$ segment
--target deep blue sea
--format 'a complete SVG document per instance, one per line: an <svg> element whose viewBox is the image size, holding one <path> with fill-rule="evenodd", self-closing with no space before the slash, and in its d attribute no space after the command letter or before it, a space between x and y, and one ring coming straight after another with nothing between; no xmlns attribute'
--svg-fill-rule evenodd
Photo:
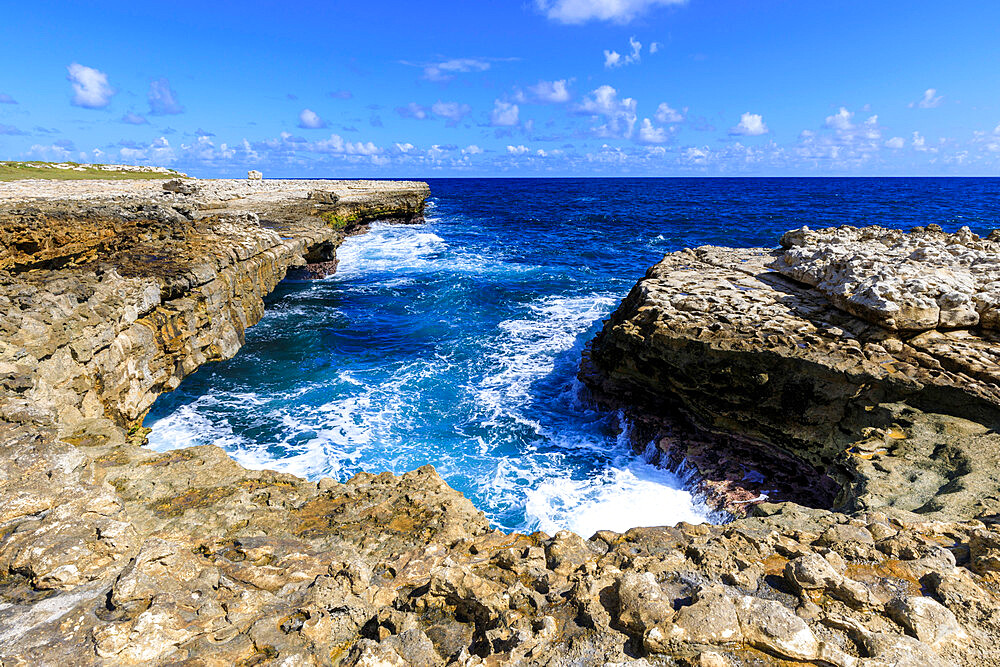
<svg viewBox="0 0 1000 667"><path fill-rule="evenodd" d="M598 529L703 521L708 511L685 490L681 478L632 452L617 435L617 418L587 405L575 376L583 347L632 286L666 252L696 245L775 246L781 233L791 227L876 224L904 228L936 222L950 232L966 224L980 234L1000 226L1000 179L435 179L424 225L374 224L368 234L350 238L340 249L338 274L312 283L284 283L268 298L265 318L248 332L245 348L231 361L207 365L158 400L147 419L151 445L158 450L209 443L220 445L244 465L279 469L312 478L331 476L342 480L360 471L401 473L429 463L501 528L525 530L569 528L588 536Z"/></svg>

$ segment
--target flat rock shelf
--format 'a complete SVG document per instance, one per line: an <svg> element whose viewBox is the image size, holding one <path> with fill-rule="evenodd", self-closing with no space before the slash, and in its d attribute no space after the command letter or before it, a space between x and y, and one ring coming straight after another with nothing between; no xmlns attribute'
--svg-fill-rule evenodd
<svg viewBox="0 0 1000 667"><path fill-rule="evenodd" d="M987 289L977 284L966 301L981 320L956 329L939 313L958 301L937 292L938 326L915 332L841 311L827 268L819 290L767 268L783 251L702 248L669 255L638 284L595 341L581 371L598 398L632 413L645 438L700 469L706 492L735 513L750 515L723 525L687 525L579 535L511 534L491 529L483 515L427 466L401 476L360 474L343 483L244 469L213 445L156 453L143 446L142 419L154 400L203 363L235 355L269 292L291 267L313 276L332 269L341 240L374 219L419 222L429 188L416 182L256 181L0 183L0 658L3 665L421 665L534 664L559 665L1000 665L1000 534L995 524L997 386ZM764 503L745 466L785 470L782 503ZM821 263L827 236L799 235L816 250L787 264ZM852 242L877 247L879 234Z"/></svg>

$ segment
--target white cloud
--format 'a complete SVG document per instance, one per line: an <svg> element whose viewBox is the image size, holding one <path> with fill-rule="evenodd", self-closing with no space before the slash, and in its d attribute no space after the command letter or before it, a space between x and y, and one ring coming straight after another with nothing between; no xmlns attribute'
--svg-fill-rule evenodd
<svg viewBox="0 0 1000 667"><path fill-rule="evenodd" d="M928 150L926 146L926 139L917 131L912 132L912 144L915 150L922 152Z"/></svg>
<svg viewBox="0 0 1000 667"><path fill-rule="evenodd" d="M655 41L650 44L649 51L650 54L656 54L660 49L662 45L658 42Z"/></svg>
<svg viewBox="0 0 1000 667"><path fill-rule="evenodd" d="M529 150L526 146L522 145L512 146L514 145L507 145L507 152L512 155L523 155L529 152Z"/></svg>
<svg viewBox="0 0 1000 667"><path fill-rule="evenodd" d="M933 88L929 88L924 93L921 99L916 102L911 102L908 107L916 107L925 109L936 108L940 106L943 102L943 96L937 95L937 90Z"/></svg>
<svg viewBox="0 0 1000 667"><path fill-rule="evenodd" d="M734 127L729 130L729 135L758 136L766 134L770 131L764 122L761 115L747 112L742 114L739 123Z"/></svg>
<svg viewBox="0 0 1000 667"><path fill-rule="evenodd" d="M85 108L97 109L106 107L116 91L109 86L107 73L73 62L67 69L73 92L72 104Z"/></svg>
<svg viewBox="0 0 1000 667"><path fill-rule="evenodd" d="M479 146L472 144L463 149L462 148L462 153L466 155L475 155L483 153L483 150Z"/></svg>
<svg viewBox="0 0 1000 667"><path fill-rule="evenodd" d="M661 127L657 127L653 125L649 118L644 118L641 124L638 135L638 139L640 143L651 144L664 144L668 139L668 134L666 129Z"/></svg>
<svg viewBox="0 0 1000 667"><path fill-rule="evenodd" d="M305 129L320 129L326 127L325 121L316 113L307 108L301 111L299 115L299 120L298 127Z"/></svg>
<svg viewBox="0 0 1000 667"><path fill-rule="evenodd" d="M381 149L372 142L354 142L346 141L337 134L331 134L329 138L312 144L308 144L307 149L319 153L329 153L351 155L359 155L370 156L380 153Z"/></svg>
<svg viewBox="0 0 1000 667"><path fill-rule="evenodd" d="M672 108L666 103L661 103L658 107L653 117L660 123L678 123L683 121L684 119L683 115L678 111Z"/></svg>
<svg viewBox="0 0 1000 667"><path fill-rule="evenodd" d="M605 60L604 67L609 69L631 64L635 64L641 62L641 54L642 44L634 36L629 38L629 45L631 50L629 55L623 56L616 51L608 50L603 51Z"/></svg>
<svg viewBox="0 0 1000 667"><path fill-rule="evenodd" d="M886 141L884 145L889 148L894 149L902 149L905 144L905 140L901 137L892 137Z"/></svg>
<svg viewBox="0 0 1000 667"><path fill-rule="evenodd" d="M602 117L606 123L593 129L596 135L604 137L623 136L627 138L631 136L637 119L636 112L637 102L632 98L619 99L616 89L608 85L603 85L588 94L580 104L573 109L576 113Z"/></svg>
<svg viewBox="0 0 1000 667"><path fill-rule="evenodd" d="M654 7L685 4L686 0L535 0L537 6L548 18L563 23L578 24L593 20L612 21L618 23L626 23Z"/></svg>
<svg viewBox="0 0 1000 667"><path fill-rule="evenodd" d="M148 100L151 113L157 115L168 115L179 114L184 111L184 107L178 103L175 92L170 87L168 80L164 77L156 80L151 81L148 96Z"/></svg>
<svg viewBox="0 0 1000 667"><path fill-rule="evenodd" d="M847 131L855 128L851 120L854 114L842 106L836 114L826 117L825 124L828 127L840 131Z"/></svg>
<svg viewBox="0 0 1000 667"><path fill-rule="evenodd" d="M491 65L488 61L479 59L469 58L462 59L453 59L427 65L424 68L424 78L437 82L445 82L451 80L457 73L480 72L490 69Z"/></svg>
<svg viewBox="0 0 1000 667"><path fill-rule="evenodd" d="M461 121L472 109L469 105L456 102L443 102L439 100L431 106L431 110L433 114L439 117L444 118L454 123Z"/></svg>
<svg viewBox="0 0 1000 667"><path fill-rule="evenodd" d="M395 148L401 153L408 153L414 149L414 144L406 142L408 143L395 143Z"/></svg>
<svg viewBox="0 0 1000 667"><path fill-rule="evenodd" d="M994 127L993 133L997 135L1000 135L1000 125L999 123L996 127L995 129Z"/></svg>
<svg viewBox="0 0 1000 667"><path fill-rule="evenodd" d="M45 160L62 161L68 160L76 156L73 145L69 142L59 142L49 145L33 144L24 156L26 157Z"/></svg>
<svg viewBox="0 0 1000 667"><path fill-rule="evenodd" d="M410 102L406 107L397 107L396 112L402 117L423 120L429 118L429 110L425 107L414 102Z"/></svg>
<svg viewBox="0 0 1000 667"><path fill-rule="evenodd" d="M543 103L564 103L570 100L570 93L568 87L568 81L565 79L548 82L550 81L540 81L535 85L528 88L534 99Z"/></svg>
<svg viewBox="0 0 1000 667"><path fill-rule="evenodd" d="M708 156L708 148L701 149L696 147L688 147L682 155L682 161L698 165L706 163Z"/></svg>
<svg viewBox="0 0 1000 667"><path fill-rule="evenodd" d="M498 99L495 103L494 109L491 114L491 125L503 127L508 127L517 125L519 121L519 110L518 105L502 101Z"/></svg>
<svg viewBox="0 0 1000 667"><path fill-rule="evenodd" d="M549 154L543 149L539 149L536 151L536 155L540 157L548 157Z"/></svg>

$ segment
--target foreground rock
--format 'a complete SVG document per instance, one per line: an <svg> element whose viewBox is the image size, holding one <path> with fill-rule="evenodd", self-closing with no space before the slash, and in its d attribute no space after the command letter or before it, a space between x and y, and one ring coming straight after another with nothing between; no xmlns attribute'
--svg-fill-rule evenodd
<svg viewBox="0 0 1000 667"><path fill-rule="evenodd" d="M155 397L202 363L236 353L245 329L259 318L264 295L292 264L331 261L342 236L372 217L417 218L426 190L417 184L381 185L367 194L331 184L290 184L287 190L263 183L197 183L197 190L105 191L108 202L66 191L62 200L7 203L0 214L4 247L0 467L0 661L4 665L608 665L748 665L805 663L844 666L1000 664L996 639L1000 634L1000 531L991 520L927 520L927 516L865 506L858 491L850 515L788 503L758 505L757 516L722 525L602 531L592 537L502 534L429 467L400 476L360 474L343 483L241 468L218 448L207 446L157 453L142 447L141 417ZM644 354L659 353L656 363L679 364L665 334L649 347L623 348L618 361L632 371L612 376L636 405L674 405L680 394L668 385L645 385ZM644 313L681 296L665 288L647 303L639 287L601 339L607 351L634 304ZM813 423L782 443L791 458L798 442L811 442L827 415L819 411ZM761 366L778 379L788 367L769 351ZM761 353L749 341L726 349L730 360ZM797 463L814 471L829 447ZM962 517L989 498L960 502ZM660 336L666 319L653 317L651 329ZM639 426L663 423L659 413ZM757 434L773 413L763 411Z"/></svg>

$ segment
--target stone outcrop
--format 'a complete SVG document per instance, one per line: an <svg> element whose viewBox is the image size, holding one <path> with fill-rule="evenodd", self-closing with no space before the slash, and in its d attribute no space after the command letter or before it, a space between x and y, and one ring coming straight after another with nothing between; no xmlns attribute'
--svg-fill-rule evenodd
<svg viewBox="0 0 1000 667"><path fill-rule="evenodd" d="M590 370L608 372L600 386L647 417L636 429L660 428L678 407L715 427L716 434L674 424L707 454L733 442L729 429L747 431L738 444L760 458L761 446L784 453L784 470L824 471L834 488L856 479L843 513L786 503L756 505L755 516L726 524L601 531L588 539L571 533L519 535L492 530L481 513L428 467L401 476L360 474L344 483L241 468L217 447L203 446L158 453L144 448L141 418L153 399L202 363L235 354L245 329L261 317L262 297L291 267L334 262L338 242L372 218L418 219L426 188L421 185L194 181L192 191L132 184L44 186L0 205L2 330L0 348L0 664L7 665L728 665L811 664L849 667L1000 664L1000 528L987 516L959 521L991 506L988 494L966 494L939 509L911 508L923 495L934 500L940 457L972 454L955 443L924 452L932 432L993 442L976 415L989 414L994 402L985 371L972 372L964 354L904 344L916 360L955 353L959 361L916 365L895 390L856 395L858 378L886 385L897 374L870 356L873 332L841 356L822 361L862 326L801 285L766 270L773 253L746 252L732 269L732 251L705 248L675 256L637 287L597 342ZM812 356L791 356L775 337L799 316L789 295L807 295L841 331L809 329ZM850 430L827 420L866 411L857 396L869 397L878 421L854 446L864 455L843 454ZM913 407L920 387L938 387L928 401L975 396L978 408L960 416ZM723 341L717 322L749 335L752 321L720 306L740 294L751 295L761 337ZM918 499L887 501L877 484L910 484ZM912 461L927 461L926 479L886 458L905 459L899 446L913 448ZM799 402L783 408L762 387L785 387ZM792 374L803 370L820 393L796 394ZM984 485L983 469L974 461L959 467ZM790 411L799 408L810 417L792 429ZM878 469L880 475L850 465L852 456ZM706 369L713 385L702 389L697 381ZM927 334L953 341L958 331ZM713 403L713 388L731 391Z"/></svg>
<svg viewBox="0 0 1000 667"><path fill-rule="evenodd" d="M183 378L204 363L232 357L242 344L245 329L258 321L263 312L263 298L291 270L334 264L336 246L350 233L372 219L419 220L428 190L424 183L272 181L255 183L224 181L168 181L164 183L70 183L32 190L12 183L0 211L0 417L15 422L48 422L69 429L82 420L107 417L126 428L138 425L158 394L175 389ZM324 202L316 199L317 192L329 192Z"/></svg>

